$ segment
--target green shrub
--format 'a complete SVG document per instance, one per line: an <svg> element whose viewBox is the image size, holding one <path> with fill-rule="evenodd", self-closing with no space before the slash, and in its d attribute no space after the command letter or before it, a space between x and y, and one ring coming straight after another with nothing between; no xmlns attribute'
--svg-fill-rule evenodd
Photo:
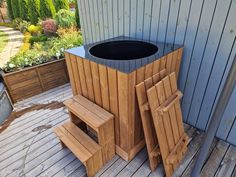
<svg viewBox="0 0 236 177"><path fill-rule="evenodd" d="M11 0L6 0L7 4L7 10L8 16L10 19L14 19L13 10L12 12L12 7Z"/></svg>
<svg viewBox="0 0 236 177"><path fill-rule="evenodd" d="M24 21L20 18L16 18L13 20L12 21L13 28L18 29L20 28L20 24Z"/></svg>
<svg viewBox="0 0 236 177"><path fill-rule="evenodd" d="M49 18L53 18L54 17L56 12L55 9L54 5L52 1L53 0L40 0L40 17L43 19Z"/></svg>
<svg viewBox="0 0 236 177"><path fill-rule="evenodd" d="M29 18L31 23L33 24L37 24L39 16L39 0L28 0Z"/></svg>
<svg viewBox="0 0 236 177"><path fill-rule="evenodd" d="M72 12L68 10L62 9L58 11L55 17L56 22L59 27L64 28L70 28L74 26L75 26L76 22L75 21L75 14Z"/></svg>
<svg viewBox="0 0 236 177"><path fill-rule="evenodd" d="M36 42L42 42L47 41L48 38L44 35L39 35L41 36L33 36L29 39L29 43L32 45Z"/></svg>
<svg viewBox="0 0 236 177"><path fill-rule="evenodd" d="M20 18L24 20L29 20L28 7L28 0L19 0L20 15Z"/></svg>
<svg viewBox="0 0 236 177"><path fill-rule="evenodd" d="M28 27L28 31L31 35L35 35L35 36L39 34L40 34L41 30L41 27L39 26L31 25Z"/></svg>
<svg viewBox="0 0 236 177"><path fill-rule="evenodd" d="M75 8L75 16L76 24L77 28L81 28L80 23L79 13L78 4L77 0L75 2L76 7Z"/></svg>
<svg viewBox="0 0 236 177"><path fill-rule="evenodd" d="M11 0L11 4L14 18L15 20L15 18L19 18L20 17L20 13L19 2L18 0Z"/></svg>
<svg viewBox="0 0 236 177"><path fill-rule="evenodd" d="M69 5L68 0L54 0L55 7L57 12L62 9L70 10L69 9Z"/></svg>

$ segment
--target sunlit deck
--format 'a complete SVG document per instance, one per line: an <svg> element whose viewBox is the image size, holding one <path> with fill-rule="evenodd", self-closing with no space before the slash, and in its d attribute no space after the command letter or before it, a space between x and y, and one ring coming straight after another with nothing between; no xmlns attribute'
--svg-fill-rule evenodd
<svg viewBox="0 0 236 177"><path fill-rule="evenodd" d="M73 176L77 177L86 175L85 169L79 160L67 149L62 149L58 139L52 131L52 127L56 126L67 120L69 116L65 108L60 106L58 103L64 101L72 96L72 92L69 84L65 85L28 99L17 103L15 107L17 111L31 106L34 104L45 104L45 107L40 109L26 112L12 122L8 128L0 134L0 177L8 177L27 176L31 177L36 176L48 177L55 176L59 177L68 176ZM210 154L207 161L204 166L202 173L202 177L222 177L232 177L236 176L236 147L233 146L220 140L215 139L212 145ZM96 176L126 176L156 176L160 177L165 176L161 164L155 172L151 172L148 166L148 161L146 149L144 148L134 159L129 162L125 161L118 156L115 156ZM180 167L175 171L175 176L190 176L191 170L195 162L196 156L203 139L203 133L190 126L185 125L186 130L191 139L188 152ZM48 105L47 103L51 102L56 101L54 104Z"/></svg>

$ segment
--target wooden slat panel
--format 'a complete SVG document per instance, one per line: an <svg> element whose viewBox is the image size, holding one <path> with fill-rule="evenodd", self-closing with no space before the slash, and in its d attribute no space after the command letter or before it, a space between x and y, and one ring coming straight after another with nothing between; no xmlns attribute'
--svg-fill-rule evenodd
<svg viewBox="0 0 236 177"><path fill-rule="evenodd" d="M154 60L153 67L153 75L159 73L160 71L160 66L161 60L160 59L155 61Z"/></svg>
<svg viewBox="0 0 236 177"><path fill-rule="evenodd" d="M109 94L108 78L107 71L107 67L99 64L98 66L99 70L100 81L101 91L102 103L102 107L108 111L110 110Z"/></svg>
<svg viewBox="0 0 236 177"><path fill-rule="evenodd" d="M172 62L173 56L173 52L171 53L169 53L166 58L167 58L166 61L166 65L167 73L171 73Z"/></svg>
<svg viewBox="0 0 236 177"><path fill-rule="evenodd" d="M151 63L145 66L145 79L146 79L152 76L153 74L153 63Z"/></svg>
<svg viewBox="0 0 236 177"><path fill-rule="evenodd" d="M157 149L158 145L153 122L150 110L145 109L145 107L148 108L148 100L147 96L146 91L154 85L161 79L160 77L160 73L158 73L153 76L140 83L136 86L136 90L141 118L144 131L145 138L149 156L150 166L153 172L155 170L160 160L158 156L154 156L152 151L156 151L156 153L158 152ZM164 72L166 72L166 70L161 71Z"/></svg>
<svg viewBox="0 0 236 177"><path fill-rule="evenodd" d="M160 116L156 116L156 114L155 109L160 105L159 100L157 94L156 87L151 87L147 92L148 99L150 106L153 120L157 137L158 137L158 141L161 142L160 147L161 154L163 159L165 159L166 159L170 151L167 140L167 135L164 126L164 118ZM167 176L171 176L173 169L174 168L170 165L171 166L165 165L167 161L163 160L164 166ZM156 86L158 87L158 83Z"/></svg>
<svg viewBox="0 0 236 177"><path fill-rule="evenodd" d="M98 68L98 64L94 63L95 62L90 62L91 68L92 77L93 81L93 86L95 101L95 103L99 105L100 106L102 106L101 88L100 84L99 73Z"/></svg>
<svg viewBox="0 0 236 177"><path fill-rule="evenodd" d="M85 74L86 76L86 81L88 94L88 98L92 101L94 101L94 92L93 87L94 89L93 85L92 76L90 65L90 61L85 59L83 61Z"/></svg>
<svg viewBox="0 0 236 177"><path fill-rule="evenodd" d="M128 131L129 133L129 123L128 119L129 115L129 109L128 111L129 105L128 100L129 94L128 90L129 86L129 78L128 74L122 73L118 71L117 73L118 79L118 87L119 93L118 91L119 105L119 119L120 131L119 129L120 135L120 147L126 151L128 151L129 145L128 147L129 141L129 137Z"/></svg>
<svg viewBox="0 0 236 177"><path fill-rule="evenodd" d="M88 96L87 86L86 82L86 78L83 64L83 59L79 57L76 57L77 61L77 65L78 69L81 87L82 95L86 97Z"/></svg>
<svg viewBox="0 0 236 177"><path fill-rule="evenodd" d="M71 63L70 54L66 53L65 54L66 62L68 70L70 81L72 89L73 95L76 95L77 93L76 82L74 77Z"/></svg>
<svg viewBox="0 0 236 177"><path fill-rule="evenodd" d="M109 87L110 109L111 113L115 114L114 115L115 129L115 137L116 145L119 145L120 136L119 129L119 112L118 91L118 86L117 75L117 71L113 69L109 68L107 69L108 73L108 81Z"/></svg>

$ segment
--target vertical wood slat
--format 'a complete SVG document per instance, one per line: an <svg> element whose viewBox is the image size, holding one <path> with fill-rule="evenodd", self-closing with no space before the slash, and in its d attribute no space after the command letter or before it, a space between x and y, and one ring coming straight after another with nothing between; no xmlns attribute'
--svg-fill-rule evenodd
<svg viewBox="0 0 236 177"><path fill-rule="evenodd" d="M98 64L97 64L94 62L90 62L91 68L92 77L93 83L95 102L97 104L100 106L102 106L102 100L101 93L100 80L98 68Z"/></svg>
<svg viewBox="0 0 236 177"><path fill-rule="evenodd" d="M69 76L72 89L73 96L74 95L78 94L77 93L77 90L75 84L76 84L76 80L75 82L73 72L72 70L72 67L71 63L70 54L66 53L65 54L67 67L68 69Z"/></svg>
<svg viewBox="0 0 236 177"><path fill-rule="evenodd" d="M90 65L90 61L88 60L83 60L84 69L86 77L86 82L88 94L88 98L92 101L94 102L95 98L94 97L94 91L93 86L92 75Z"/></svg>
<svg viewBox="0 0 236 177"><path fill-rule="evenodd" d="M83 63L83 59L79 57L76 57L77 61L78 72L79 74L79 78L81 85L81 91L83 96L88 97L88 93L87 88L86 79Z"/></svg>
<svg viewBox="0 0 236 177"><path fill-rule="evenodd" d="M116 145L120 146L120 138L119 121L119 110L118 93L118 86L117 75L117 71L113 69L109 68L107 69L108 73L108 79L109 89L110 107L110 111L114 114L115 128L115 139Z"/></svg>
<svg viewBox="0 0 236 177"><path fill-rule="evenodd" d="M102 103L102 107L108 111L110 110L109 92L108 79L107 67L103 65L98 65L99 73L100 81L101 91Z"/></svg>
<svg viewBox="0 0 236 177"><path fill-rule="evenodd" d="M129 113L129 109L128 111L129 106L128 99L127 99L129 96L128 90L129 84L129 78L127 74L117 71L118 84L118 88L119 92L118 91L119 107L119 114L120 136L120 147L126 151L128 151L129 146L128 146L129 134L128 136L129 128L128 121Z"/></svg>
<svg viewBox="0 0 236 177"><path fill-rule="evenodd" d="M71 67L74 79L76 81L75 84L76 94L80 94L82 93L80 80L79 75L78 67L76 57L72 55L70 55Z"/></svg>

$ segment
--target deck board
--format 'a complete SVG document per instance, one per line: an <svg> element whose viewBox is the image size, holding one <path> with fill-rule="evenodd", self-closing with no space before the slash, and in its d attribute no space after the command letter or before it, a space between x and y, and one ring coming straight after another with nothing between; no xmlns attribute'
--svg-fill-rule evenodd
<svg viewBox="0 0 236 177"><path fill-rule="evenodd" d="M41 125L50 125L53 127L63 123L64 122L69 119L68 112L63 108L52 109L54 110L45 109L29 112L14 120L8 128L0 134L0 177L37 176L73 177L86 176L86 172L84 167L80 161L67 149L63 149L51 128L39 130L40 131L31 131ZM164 177L163 165L159 165L157 169L153 172L150 171L146 148L143 148L134 159L129 162L126 162L117 155L100 170L96 175L96 177L119 176L126 176L143 177L147 176L152 177ZM201 176L208 177L228 177L235 176L236 156L236 147L219 140L215 139L210 152ZM181 164L174 174L175 177L182 176L189 176L204 136L203 132L200 132L194 128L185 124L185 129L191 140L188 151ZM67 84L22 101L15 104L16 110L20 110L28 107L34 104L45 104L51 101L57 101L61 102L73 96L70 85Z"/></svg>

